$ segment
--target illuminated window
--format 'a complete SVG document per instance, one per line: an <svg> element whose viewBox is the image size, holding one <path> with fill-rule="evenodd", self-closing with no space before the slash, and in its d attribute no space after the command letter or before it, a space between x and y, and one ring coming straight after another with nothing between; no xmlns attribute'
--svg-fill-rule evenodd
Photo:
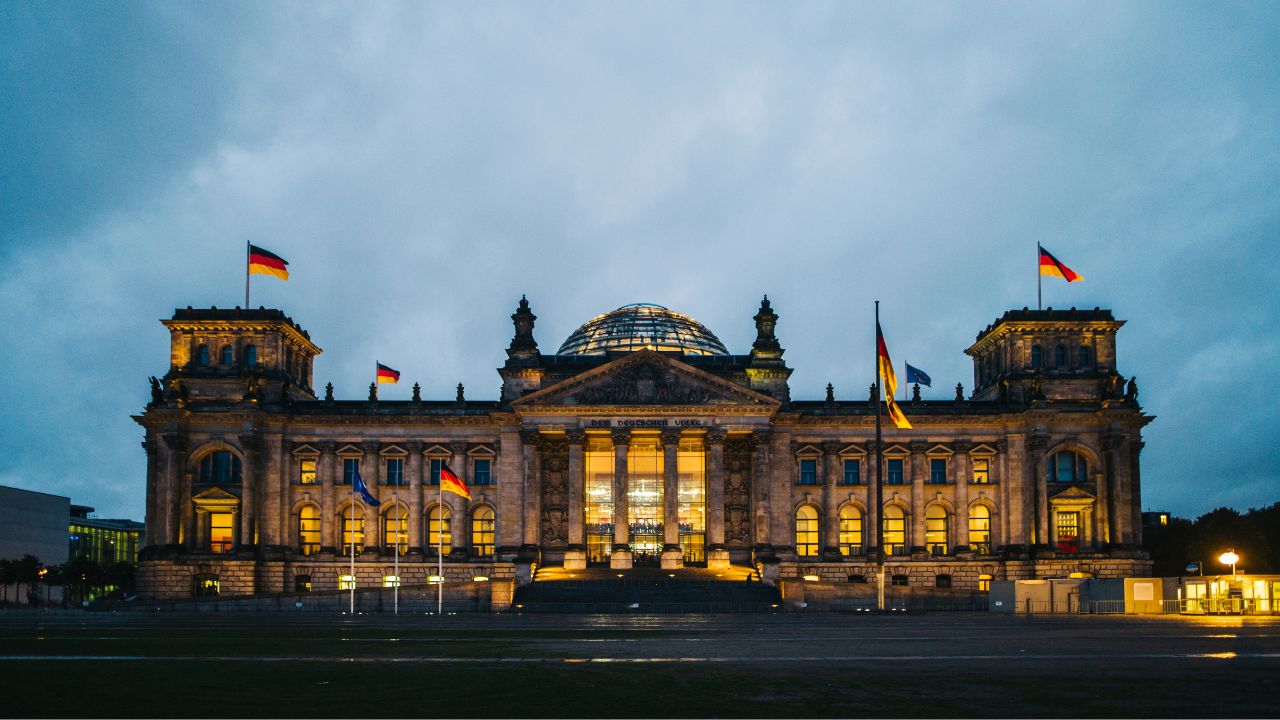
<svg viewBox="0 0 1280 720"><path fill-rule="evenodd" d="M657 560L663 548L664 510L664 455L657 438L652 436L638 436L632 438L628 454L628 474L627 481L628 503L629 542L635 563L640 564Z"/></svg>
<svg viewBox="0 0 1280 720"><path fill-rule="evenodd" d="M244 350L244 365L251 368L257 366L257 350L256 346L251 344L246 346Z"/></svg>
<svg viewBox="0 0 1280 720"><path fill-rule="evenodd" d="M487 486L492 485L491 465L491 461L487 459L478 459L474 461L472 483L475 486Z"/></svg>
<svg viewBox="0 0 1280 720"><path fill-rule="evenodd" d="M1080 346L1077 350L1077 362L1079 367L1084 368L1090 366L1090 352L1088 347L1084 346Z"/></svg>
<svg viewBox="0 0 1280 720"><path fill-rule="evenodd" d="M233 548L234 513L226 512L209 513L210 530L209 535L209 547L211 552L218 553L224 553L231 552Z"/></svg>
<svg viewBox="0 0 1280 720"><path fill-rule="evenodd" d="M991 574L980 574L978 577L978 590L982 592L989 592L992 578Z"/></svg>
<svg viewBox="0 0 1280 720"><path fill-rule="evenodd" d="M479 506L471 515L471 545L472 553L475 557L488 558L494 556L495 532L495 515L493 510L486 506Z"/></svg>
<svg viewBox="0 0 1280 720"><path fill-rule="evenodd" d="M1031 347L1031 366L1034 368L1042 367L1043 363L1042 348L1036 344Z"/></svg>
<svg viewBox="0 0 1280 720"><path fill-rule="evenodd" d="M200 479L201 483L222 485L237 484L242 483L242 468L240 458L229 451L217 451L207 455L202 459L200 467Z"/></svg>
<svg viewBox="0 0 1280 720"><path fill-rule="evenodd" d="M311 576L303 574L295 576L294 587L294 593L308 593L312 591L312 585Z"/></svg>
<svg viewBox="0 0 1280 720"><path fill-rule="evenodd" d="M408 551L407 510L402 506L397 504L392 506L382 515L383 525L383 541L382 545L385 553L393 554L398 551L401 555Z"/></svg>
<svg viewBox="0 0 1280 720"><path fill-rule="evenodd" d="M234 365L234 350L232 346L228 344L221 347L219 364L223 366L230 366Z"/></svg>
<svg viewBox="0 0 1280 720"><path fill-rule="evenodd" d="M989 459L985 458L972 458L972 484L989 484L990 478Z"/></svg>
<svg viewBox="0 0 1280 720"><path fill-rule="evenodd" d="M312 555L319 551L320 543L320 512L317 506L309 504L301 507L299 511L298 522L298 532L300 552L304 555Z"/></svg>
<svg viewBox="0 0 1280 720"><path fill-rule="evenodd" d="M363 550L364 542L364 516L361 508L349 505L342 513L341 519L342 533L342 554L349 555L353 552L358 555Z"/></svg>
<svg viewBox="0 0 1280 720"><path fill-rule="evenodd" d="M452 551L451 542L451 514L448 507L436 504L430 509L428 517L428 553L439 552L446 555Z"/></svg>
<svg viewBox="0 0 1280 720"><path fill-rule="evenodd" d="M339 590L353 590L356 586L356 576L344 574L339 576Z"/></svg>
<svg viewBox="0 0 1280 720"><path fill-rule="evenodd" d="M316 484L316 475L317 461L314 459L304 458L299 461L299 484Z"/></svg>
<svg viewBox="0 0 1280 720"><path fill-rule="evenodd" d="M952 576L947 574L942 574L935 576L935 588L948 589L952 587Z"/></svg>
<svg viewBox="0 0 1280 720"><path fill-rule="evenodd" d="M843 464L842 485L857 485L861 483L860 470L860 459L844 459Z"/></svg>
<svg viewBox="0 0 1280 720"><path fill-rule="evenodd" d="M1082 483L1087 482L1087 459L1082 455L1073 451L1060 451L1050 456L1048 460L1048 481L1062 483Z"/></svg>
<svg viewBox="0 0 1280 720"><path fill-rule="evenodd" d="M1066 348L1060 345L1055 347L1054 352L1054 365L1058 367L1065 366L1066 364Z"/></svg>
<svg viewBox="0 0 1280 720"><path fill-rule="evenodd" d="M796 511L796 552L799 557L816 557L818 553L819 534L818 527L818 512L812 507L804 504Z"/></svg>
<svg viewBox="0 0 1280 720"><path fill-rule="evenodd" d="M193 594L197 597L217 596L220 592L220 584L218 575L208 574L199 574L194 577L194 581Z"/></svg>
<svg viewBox="0 0 1280 720"><path fill-rule="evenodd" d="M679 530L679 543L683 552L684 563L698 564L706 562L705 549L706 510L705 454L701 440L696 438L682 439L677 448L677 519Z"/></svg>
<svg viewBox="0 0 1280 720"><path fill-rule="evenodd" d="M990 509L981 504L970 507L968 520L970 547L973 552L984 555L989 555L991 551L990 535L991 525Z"/></svg>
<svg viewBox="0 0 1280 720"><path fill-rule="evenodd" d="M817 485L816 459L802 459L800 462L800 468L799 485Z"/></svg>
<svg viewBox="0 0 1280 720"><path fill-rule="evenodd" d="M196 348L196 365L199 367L208 367L210 364L210 352L208 346L203 343Z"/></svg>
<svg viewBox="0 0 1280 720"><path fill-rule="evenodd" d="M861 555L863 551L863 513L859 507L852 505L844 505L839 512L839 548L843 556Z"/></svg>
<svg viewBox="0 0 1280 720"><path fill-rule="evenodd" d="M896 586L909 586L909 576L904 574L896 574L892 576L891 585Z"/></svg>
<svg viewBox="0 0 1280 720"><path fill-rule="evenodd" d="M929 480L930 484L947 484L947 460L944 458L933 458L929 460L930 464L930 471Z"/></svg>
<svg viewBox="0 0 1280 720"><path fill-rule="evenodd" d="M609 441L597 438L591 438L584 449L585 495L585 528L588 562L597 564L608 563L614 534L613 501L614 453Z"/></svg>
<svg viewBox="0 0 1280 720"><path fill-rule="evenodd" d="M353 485L355 473L359 472L360 464L360 458L347 457L343 459L343 471L342 484L347 485Z"/></svg>
<svg viewBox="0 0 1280 720"><path fill-rule="evenodd" d="M904 484L903 463L903 459L890 459L886 461L887 473L886 484L891 485L900 485Z"/></svg>
<svg viewBox="0 0 1280 720"><path fill-rule="evenodd" d="M1079 538L1080 512L1063 512L1055 512L1056 545L1059 552L1071 554L1077 553L1079 549Z"/></svg>
<svg viewBox="0 0 1280 720"><path fill-rule="evenodd" d="M906 536L906 525L905 514L901 506L891 505L884 508L882 545L887 555L907 555Z"/></svg>
<svg viewBox="0 0 1280 720"><path fill-rule="evenodd" d="M440 484L441 469L445 460L438 458L434 458L429 460L429 465L427 483L429 485L435 486Z"/></svg>
<svg viewBox="0 0 1280 720"><path fill-rule="evenodd" d="M388 458L385 463L386 467L386 472L384 480L384 484L390 486L401 486L405 484L404 479L404 460L401 458Z"/></svg>
<svg viewBox="0 0 1280 720"><path fill-rule="evenodd" d="M925 541L928 551L933 555L947 555L949 550L948 541L949 519L947 511L944 507L938 504L933 504L927 508L925 520Z"/></svg>
<svg viewBox="0 0 1280 720"><path fill-rule="evenodd" d="M400 577L396 575L385 575L383 578L383 588L392 588L399 587L401 582Z"/></svg>

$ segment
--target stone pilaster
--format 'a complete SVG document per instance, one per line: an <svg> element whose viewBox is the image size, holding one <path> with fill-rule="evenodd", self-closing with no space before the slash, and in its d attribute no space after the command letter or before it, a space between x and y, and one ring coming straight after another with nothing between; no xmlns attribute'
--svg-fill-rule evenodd
<svg viewBox="0 0 1280 720"><path fill-rule="evenodd" d="M1140 454L1146 443L1136 438L1132 438L1129 443L1129 491L1128 498L1130 514L1131 530L1129 542L1137 547L1142 545L1141 498Z"/></svg>
<svg viewBox="0 0 1280 720"><path fill-rule="evenodd" d="M264 434L262 463L263 469L263 497L261 517L261 541L263 545L277 549L290 544L284 532L288 525L287 516L291 504L287 468L289 464L285 457L283 437L280 433Z"/></svg>
<svg viewBox="0 0 1280 720"><path fill-rule="evenodd" d="M839 550L839 523L838 502L836 492L841 470L839 453L840 445L837 441L827 441L822 443L823 457L823 552L823 556L828 559L837 560L841 558Z"/></svg>
<svg viewBox="0 0 1280 720"><path fill-rule="evenodd" d="M586 557L585 553L584 510L585 486L584 447L586 440L586 432L580 429L569 429L566 433L568 444L568 486L567 509L568 546L576 557L580 554L584 568Z"/></svg>
<svg viewBox="0 0 1280 720"><path fill-rule="evenodd" d="M660 560L662 569L670 569L683 567L683 555L679 541L678 508L678 448L681 434L679 430L665 430L660 434L663 451L663 494L664 508L663 541L664 545Z"/></svg>
<svg viewBox="0 0 1280 720"><path fill-rule="evenodd" d="M770 447L773 433L766 431L755 431L751 438L754 450L751 468L752 518L752 538L757 550L771 551L772 546L770 516L771 498Z"/></svg>
<svg viewBox="0 0 1280 720"><path fill-rule="evenodd" d="M493 466L495 488L497 561L511 561L516 559L522 543L523 532L522 515L523 510L522 457L519 429L513 425L500 428L497 453Z"/></svg>
<svg viewBox="0 0 1280 720"><path fill-rule="evenodd" d="M453 552L450 554L457 554L465 558L470 553L469 518L467 513L468 509L466 499L452 493L444 493L446 503L450 506L453 522L451 527ZM469 483L469 476L466 452L468 444L464 441L454 441L447 444L452 454L448 465L465 485Z"/></svg>
<svg viewBox="0 0 1280 720"><path fill-rule="evenodd" d="M384 492L382 484L384 470L379 452L381 445L378 441L372 440L361 443L363 454L360 470L362 479L376 499L383 500ZM380 508L360 501L364 508L364 552L373 554L380 553L383 547L382 529L380 519Z"/></svg>
<svg viewBox="0 0 1280 720"><path fill-rule="evenodd" d="M957 551L968 548L970 542L969 533L969 482L971 478L971 463L969 454L974 444L966 440L957 440L952 443L952 469L955 492L955 506L954 529L953 534Z"/></svg>
<svg viewBox="0 0 1280 720"><path fill-rule="evenodd" d="M321 485L321 552L334 553L339 543L337 533L341 520L337 516L336 480L339 469L335 442L324 442L319 444L320 456L317 464Z"/></svg>
<svg viewBox="0 0 1280 720"><path fill-rule="evenodd" d="M1047 473L1044 454L1048 437L1042 434L1032 434L1027 441L1027 455L1025 463L1025 484L1031 492L1030 505L1030 514L1032 518L1031 539L1032 545L1049 545L1051 533L1048 514L1047 489Z"/></svg>
<svg viewBox="0 0 1280 720"><path fill-rule="evenodd" d="M407 524L408 540L408 551L410 555L420 555L424 553L426 530L424 519L423 493L424 467L425 463L423 454L425 443L418 441L406 443L408 454L405 471L407 475L409 499L409 515Z"/></svg>
<svg viewBox="0 0 1280 720"><path fill-rule="evenodd" d="M730 560L728 551L724 548L725 542L725 505L724 501L725 481L725 466L724 457L726 434L721 428L713 428L706 434L707 530L707 563L709 569L722 569L728 567Z"/></svg>
<svg viewBox="0 0 1280 720"><path fill-rule="evenodd" d="M252 547L257 544L256 531L258 507L258 497L260 493L260 474L258 467L261 443L259 437L252 435L243 435L238 438L242 456L242 479L239 515L237 519L238 533L236 540L236 548Z"/></svg>
<svg viewBox="0 0 1280 720"><path fill-rule="evenodd" d="M877 492L877 483L882 481L886 469L882 456L877 467L877 446L875 440L868 440L865 445L866 451L864 466L867 508L864 532L865 542L868 558L874 560L883 540L883 532L880 524L884 500L883 495L883 486L880 487L881 492Z"/></svg>
<svg viewBox="0 0 1280 720"><path fill-rule="evenodd" d="M625 429L615 429L612 433L615 457L613 490L614 494L614 544L611 556L611 567L620 568L632 567L632 557L629 544L628 458L630 441L630 431Z"/></svg>
<svg viewBox="0 0 1280 720"><path fill-rule="evenodd" d="M1016 502L1008 480L1010 476L1010 442L1006 439L996 440L997 455L992 459L990 470L993 474L992 482L997 483L996 492L999 506L998 511L999 528L993 528L993 548L1024 542L1014 539L1016 525L1015 521L1020 515L1014 515Z"/></svg>
<svg viewBox="0 0 1280 720"><path fill-rule="evenodd" d="M541 511L541 494L540 490L538 446L541 434L536 430L527 428L520 432L522 465L521 472L521 483L523 499L522 512L522 544L527 552L535 552L539 542L539 534Z"/></svg>
<svg viewBox="0 0 1280 720"><path fill-rule="evenodd" d="M912 553L924 550L925 528L925 505L924 484L928 476L928 471L926 453L929 446L928 442L918 441L909 442L910 456L909 462L911 477L911 504L910 535L907 543Z"/></svg>

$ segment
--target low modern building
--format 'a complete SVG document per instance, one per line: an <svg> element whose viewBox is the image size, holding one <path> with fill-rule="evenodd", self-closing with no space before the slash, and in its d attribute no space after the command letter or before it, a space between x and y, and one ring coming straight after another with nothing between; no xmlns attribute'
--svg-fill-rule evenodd
<svg viewBox="0 0 1280 720"><path fill-rule="evenodd" d="M84 556L103 566L119 563L135 563L142 544L144 523L125 519L101 519L93 516L94 507L71 505L71 516L69 522L68 536L70 544L70 557Z"/></svg>
<svg viewBox="0 0 1280 720"><path fill-rule="evenodd" d="M68 560L67 530L70 513L70 498L7 486L0 486L0 559L16 560L26 555L33 555L46 566L62 564Z"/></svg>
<svg viewBox="0 0 1280 720"><path fill-rule="evenodd" d="M912 430L885 429L880 455L885 486L881 504L873 502L876 403L863 397L792 399L775 313L766 297L754 317L757 338L746 354L732 354L709 329L688 316L649 303L628 306L591 318L550 354L534 338L535 315L522 297L517 308L497 399L442 398L383 401L372 384L366 399L337 399L331 384L316 392L312 361L321 351L304 329L278 309L184 309L163 322L170 332L170 363L162 378L152 378L152 401L136 419L145 429L148 546L141 554L137 589L151 598L214 592L233 595L428 582L442 548L446 578L528 579L534 566L754 566L767 580L808 576L845 581L873 574L877 548L885 548L893 584L978 590L994 579L1148 575L1151 563L1141 549L1141 429L1153 418L1141 411L1136 383L1120 376L1115 336L1123 324L1107 310L1013 310L982 330L966 352L974 361L974 391L957 386L954 399L904 401ZM440 472L447 465L471 487L471 499L439 492ZM351 492L358 472L380 502L376 507Z"/></svg>

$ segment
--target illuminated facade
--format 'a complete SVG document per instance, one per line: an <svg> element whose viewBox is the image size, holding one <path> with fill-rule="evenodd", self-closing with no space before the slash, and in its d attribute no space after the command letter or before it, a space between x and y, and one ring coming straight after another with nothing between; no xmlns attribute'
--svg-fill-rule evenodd
<svg viewBox="0 0 1280 720"><path fill-rule="evenodd" d="M69 558L85 557L103 566L119 563L136 563L141 546L144 524L125 519L107 519L91 517L94 508L72 504L68 526Z"/></svg>
<svg viewBox="0 0 1280 720"><path fill-rule="evenodd" d="M536 318L523 298L516 312L498 400L421 400L397 401L341 400L313 390L312 361L321 350L280 310L178 310L169 321L172 362L137 421L147 430L147 541L138 575L143 596L180 596L202 591L235 594L338 588L349 572L347 553L356 548L356 587L382 587L399 548L401 584L419 584L435 573L436 546L444 546L446 576L524 583L534 566L755 566L767 581L808 576L844 581L870 575L877 546L884 546L895 584L981 589L992 580L1086 573L1099 576L1146 574L1151 566L1140 548L1140 434L1149 417L1116 370L1115 336L1122 324L1106 310L1010 311L983 331L966 351L975 361L975 391L948 399L903 402L915 429L884 432L884 503L872 504L875 406L866 399L792 400L776 316L766 298L754 318L758 335L748 354L732 355L708 329L688 317L654 305L627 306L588 321L553 354L542 354L533 333ZM472 487L472 501L448 494L439 503L437 483L444 462ZM377 509L352 498L349 482L358 471L381 501Z"/></svg>

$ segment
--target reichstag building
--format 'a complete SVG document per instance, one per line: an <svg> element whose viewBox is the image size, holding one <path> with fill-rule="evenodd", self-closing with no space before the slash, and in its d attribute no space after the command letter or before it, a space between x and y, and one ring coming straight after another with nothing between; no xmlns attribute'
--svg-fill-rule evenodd
<svg viewBox="0 0 1280 720"><path fill-rule="evenodd" d="M535 316L524 298L518 303L498 400L442 399L380 400L374 385L365 399L336 399L331 385L316 389L312 361L321 351L305 330L278 309L184 309L162 322L171 332L170 367L152 382L152 400L136 420L144 427L147 468L146 540L137 578L141 596L239 595L427 583L441 561L447 578L488 578L513 585L529 582L538 567L755 568L766 582L811 576L842 581L875 575L879 547L897 584L982 590L991 579L1148 575L1151 563L1140 550L1140 430L1151 419L1138 404L1136 383L1117 372L1115 339L1122 324L1109 310L1012 310L981 331L967 351L975 363L972 393L957 385L954 399L903 401L912 430L885 429L882 441L883 503L874 505L876 405L867 397L792 399L775 313L766 297L754 316L756 339L746 354L734 354L705 326L685 315L649 303L626 306L589 320L549 354L535 340ZM470 487L471 499L438 492L440 471L446 465ZM357 472L380 502L375 508L351 491Z"/></svg>

